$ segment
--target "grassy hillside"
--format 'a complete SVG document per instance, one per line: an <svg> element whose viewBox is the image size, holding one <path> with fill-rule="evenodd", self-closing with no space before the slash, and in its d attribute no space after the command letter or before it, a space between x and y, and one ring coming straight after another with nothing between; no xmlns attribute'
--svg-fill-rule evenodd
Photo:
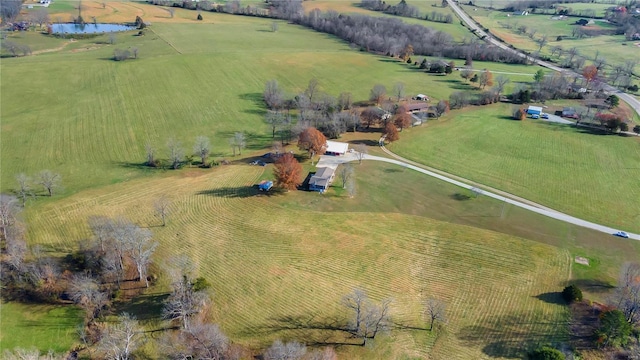
<svg viewBox="0 0 640 360"><path fill-rule="evenodd" d="M634 231L639 231L640 217L637 208L640 191L635 174L640 166L640 139L593 135L567 126L529 121L519 122L510 119L511 109L509 105L497 105L489 107L467 109L449 121L432 122L428 126L403 132L401 140L391 145L390 149L413 160L504 190L564 212L593 221Z"/></svg>
<svg viewBox="0 0 640 360"><path fill-rule="evenodd" d="M269 32L270 20L218 14L207 15L213 23L184 24L172 23L155 24L142 38L131 33L118 34L116 44L110 45L106 36L70 43L63 50L22 58L3 59L0 86L2 93L1 124L2 156L2 191L12 188L16 173L34 174L44 168L62 173L67 193L129 179L151 173L138 165L144 160L144 146L147 141L156 146L160 157L165 157L167 138L174 136L183 142L188 152L196 135L206 135L212 138L214 157L229 157L228 139L236 130L248 133L248 150L268 147L272 141L263 122L264 110L261 95L267 80L276 79L290 96L304 90L310 78L317 78L323 90L335 96L344 91L352 92L355 99L367 99L371 88L379 82L391 89L398 81L405 82L407 94L425 92L436 97L447 97L457 87L436 76L421 73L393 60L356 51L330 36L283 23L277 33ZM124 48L138 47L140 59L123 62L110 61L115 48ZM502 65L495 65L510 72L534 72L534 68ZM52 47L60 45L56 39Z"/></svg>
<svg viewBox="0 0 640 360"><path fill-rule="evenodd" d="M404 173L398 167L376 164L358 165L360 195L351 206L348 199L330 197L326 200L318 193L294 193L272 196L258 196L250 186L272 169L242 165L233 165L205 172L197 170L151 180L139 180L84 192L52 204L42 204L28 211L31 241L59 251L73 248L78 240L87 236L86 217L95 214L127 216L144 226L152 227L155 237L161 244L157 258L164 259L179 253L188 254L214 286L215 319L233 340L254 347L263 347L276 338L296 339L310 343L315 341L350 342L341 332L308 329L276 330L291 325L294 320L311 320L323 324L345 315L340 305L341 296L355 287L365 288L374 299L393 297L392 312L397 325L370 348L347 346L338 348L346 359L382 359L453 355L460 359L476 359L491 356L518 356L531 342L563 339L564 310L555 297L569 276L568 252L554 247L493 232L434 220L421 216L425 211L414 209L419 215L408 215L381 197L368 204L361 204L377 187L397 179L402 184L411 182L424 188L415 195L420 202L441 187L436 196L447 197L456 190L453 186L433 185L418 173ZM443 299L448 303L448 323L444 330L433 333L425 330L426 323L421 314L421 300L431 296ZM152 201L161 194L167 194L173 200L172 213L167 227L160 227L152 214ZM460 217L483 213L479 205L449 199ZM328 202L339 205L342 211L335 212L320 211ZM399 191L400 199L408 199L412 191ZM373 181L367 177L368 172L377 175ZM370 211L357 210L366 205Z"/></svg>
<svg viewBox="0 0 640 360"><path fill-rule="evenodd" d="M42 305L25 305L14 303L0 303L0 318L2 325L0 333L0 351L11 350L17 347L30 349L32 347L36 347L44 352L52 350L58 353L66 353L77 340L76 326L83 324L83 317L81 312L78 308L69 306L61 307Z"/></svg>

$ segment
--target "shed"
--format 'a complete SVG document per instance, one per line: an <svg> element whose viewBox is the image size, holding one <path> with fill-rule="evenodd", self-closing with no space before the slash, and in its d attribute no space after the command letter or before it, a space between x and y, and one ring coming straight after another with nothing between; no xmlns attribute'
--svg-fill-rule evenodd
<svg viewBox="0 0 640 360"><path fill-rule="evenodd" d="M427 101L429 100L428 96L427 96L423 94L419 94L415 96L415 99L418 100L423 101Z"/></svg>
<svg viewBox="0 0 640 360"><path fill-rule="evenodd" d="M328 140L326 143L326 147L325 154L328 155L343 155L348 151L348 147L349 145L350 144L341 142L331 141Z"/></svg>
<svg viewBox="0 0 640 360"><path fill-rule="evenodd" d="M527 114L532 115L541 115L543 110L542 107L533 106L529 106L527 110Z"/></svg>
<svg viewBox="0 0 640 360"><path fill-rule="evenodd" d="M314 191L318 191L322 193L327 190L333 181L335 176L335 169L328 167L319 167L314 175L310 177L309 184L309 190Z"/></svg>

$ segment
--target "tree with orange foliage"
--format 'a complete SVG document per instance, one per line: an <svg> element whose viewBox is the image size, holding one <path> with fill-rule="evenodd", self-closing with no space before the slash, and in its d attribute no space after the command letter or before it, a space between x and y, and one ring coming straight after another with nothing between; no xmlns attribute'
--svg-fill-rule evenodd
<svg viewBox="0 0 640 360"><path fill-rule="evenodd" d="M300 150L304 150L308 152L313 162L313 157L317 154L324 154L326 147L326 142L327 140L323 133L313 127L309 127L302 132L299 136L298 147Z"/></svg>
<svg viewBox="0 0 640 360"><path fill-rule="evenodd" d="M598 72L598 68L594 65L588 65L583 68L582 74L584 78L585 78L587 82L586 86L587 90L589 88L589 84L597 77Z"/></svg>
<svg viewBox="0 0 640 360"><path fill-rule="evenodd" d="M396 125L393 123L389 122L385 128L384 134L385 136L385 140L389 142L397 141L399 138L399 134Z"/></svg>
<svg viewBox="0 0 640 360"><path fill-rule="evenodd" d="M274 171L274 175L276 179L276 186L282 188L289 190L294 190L301 184L302 170L302 166L291 153L286 153L279 157L275 164Z"/></svg>
<svg viewBox="0 0 640 360"><path fill-rule="evenodd" d="M406 105L402 105L397 108L394 123L402 131L403 128L408 127L411 125L411 117L408 113L408 109L407 109Z"/></svg>

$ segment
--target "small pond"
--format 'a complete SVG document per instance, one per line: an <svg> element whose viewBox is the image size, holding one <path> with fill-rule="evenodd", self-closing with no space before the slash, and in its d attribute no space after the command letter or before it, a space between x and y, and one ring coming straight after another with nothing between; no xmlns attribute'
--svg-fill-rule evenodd
<svg viewBox="0 0 640 360"><path fill-rule="evenodd" d="M133 30L136 28L134 26L130 26L118 24L103 24L99 23L95 24L92 23L88 24L82 24L65 23L61 24L52 24L52 32L55 34L65 33L70 34L85 34L102 33L115 32Z"/></svg>

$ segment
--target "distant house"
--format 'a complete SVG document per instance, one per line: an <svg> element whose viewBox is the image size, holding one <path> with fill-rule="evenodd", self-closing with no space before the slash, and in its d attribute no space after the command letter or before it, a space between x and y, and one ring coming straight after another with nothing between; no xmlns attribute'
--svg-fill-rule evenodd
<svg viewBox="0 0 640 360"><path fill-rule="evenodd" d="M309 191L318 191L322 193L326 191L329 187L333 181L335 177L335 169L328 167L319 167L314 175L310 177L309 184Z"/></svg>
<svg viewBox="0 0 640 360"><path fill-rule="evenodd" d="M524 10L518 10L520 11L515 11L511 13L511 15L516 16L526 16L530 13L528 11Z"/></svg>
<svg viewBox="0 0 640 360"><path fill-rule="evenodd" d="M341 142L331 141L328 140L326 143L326 147L325 154L328 155L334 155L336 156L343 155L348 151L348 147L349 145L350 144Z"/></svg>
<svg viewBox="0 0 640 360"><path fill-rule="evenodd" d="M586 93L587 91L587 89L576 83L573 83L569 85L569 90L573 92L582 93Z"/></svg>
<svg viewBox="0 0 640 360"><path fill-rule="evenodd" d="M562 111L562 117L569 118L577 119L578 117L578 115L574 107L564 107Z"/></svg>
<svg viewBox="0 0 640 360"><path fill-rule="evenodd" d="M529 106L527 110L527 114L532 115L541 115L543 110L542 107L533 106Z"/></svg>
<svg viewBox="0 0 640 360"><path fill-rule="evenodd" d="M416 95L414 99L416 100L423 101L428 101L429 99L427 95L421 94L417 94L419 95Z"/></svg>

